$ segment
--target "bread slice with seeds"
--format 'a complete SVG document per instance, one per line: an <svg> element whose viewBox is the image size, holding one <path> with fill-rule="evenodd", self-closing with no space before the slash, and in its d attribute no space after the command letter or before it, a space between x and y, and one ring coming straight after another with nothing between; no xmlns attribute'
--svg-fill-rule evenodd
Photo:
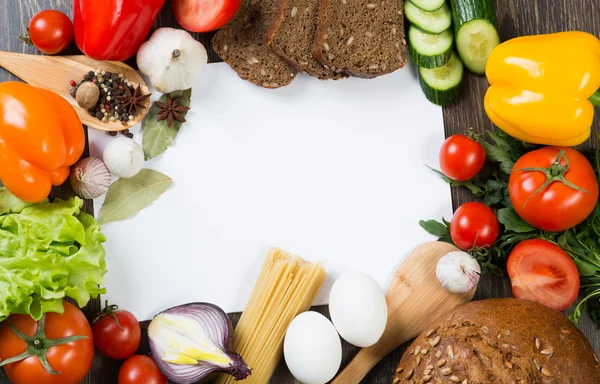
<svg viewBox="0 0 600 384"><path fill-rule="evenodd" d="M244 2L234 19L228 24L222 28L213 36L212 43L213 48L218 55L236 71L241 78L266 88L276 88L287 85L295 78L297 71L286 62L274 53L270 49L265 43L264 36L271 23L277 7L277 0L250 0Z"/></svg>
<svg viewBox="0 0 600 384"><path fill-rule="evenodd" d="M279 0L278 8L274 16L271 26L265 35L266 44L278 55L299 71L323 79L338 79L346 75L336 73L313 59L312 50L316 32L317 12L319 0Z"/></svg>
<svg viewBox="0 0 600 384"><path fill-rule="evenodd" d="M318 19L316 36L313 46L313 55L316 60L338 72L342 71L360 77L371 78L392 72L404 66L407 60L407 49L404 31L404 21L403 0L319 0Z"/></svg>

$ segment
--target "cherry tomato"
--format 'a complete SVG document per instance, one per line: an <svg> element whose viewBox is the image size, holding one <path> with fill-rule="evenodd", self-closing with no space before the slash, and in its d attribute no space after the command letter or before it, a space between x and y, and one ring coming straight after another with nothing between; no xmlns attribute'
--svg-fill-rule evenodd
<svg viewBox="0 0 600 384"><path fill-rule="evenodd" d="M541 230L554 232L563 231L569 229L585 220L594 209L598 200L599 191L594 171L590 163L582 154L571 148L545 147L525 154L516 162L511 173L508 186L510 199L516 211L522 219L531 225Z"/></svg>
<svg viewBox="0 0 600 384"><path fill-rule="evenodd" d="M494 243L498 236L499 232L499 225L496 217L491 208L484 204L477 202L469 202L460 206L455 212L450 225L450 232L453 242L460 248L464 250L468 250L474 247L481 247L488 246Z"/></svg>
<svg viewBox="0 0 600 384"><path fill-rule="evenodd" d="M94 354L94 347L92 331L88 322L82 311L67 301L63 301L64 309L64 314L46 313L44 329L39 328L42 322L37 322L28 315L11 315L8 320L0 323L0 357L2 361L18 355L25 351L29 344L12 330L9 321L19 330L27 336L38 336L30 345L41 343L42 348L37 349L36 353L22 360L8 364L4 368L7 375L11 382L15 384L77 384L83 379L90 369ZM49 365L57 374L51 374L43 367L41 360L45 357ZM56 342L56 339L78 336L85 337L80 339L66 342ZM51 343L56 343L56 345L47 347ZM45 332L45 336L40 332Z"/></svg>
<svg viewBox="0 0 600 384"><path fill-rule="evenodd" d="M28 33L30 35L24 40L32 44L41 52L50 55L56 54L65 50L72 42L74 34L74 30L72 22L64 13L54 10L44 10L34 15L30 21Z"/></svg>
<svg viewBox="0 0 600 384"><path fill-rule="evenodd" d="M519 243L513 250L508 258L507 268L511 281L513 295L517 298L535 301L547 306L556 310L564 310L574 303L579 294L580 280L577 268L570 256L557 245L542 239L531 239Z"/></svg>
<svg viewBox="0 0 600 384"><path fill-rule="evenodd" d="M94 322L93 329L94 341L97 348L105 355L110 358L119 360L128 358L134 354L140 345L141 335L141 329L138 321L134 315L128 311L120 310L114 305L110 306L106 305L105 309L100 313L98 319Z"/></svg>
<svg viewBox="0 0 600 384"><path fill-rule="evenodd" d="M118 384L168 384L167 380L161 372L152 358L145 355L135 355L130 357L124 362L119 371L118 380Z"/></svg>
<svg viewBox="0 0 600 384"><path fill-rule="evenodd" d="M456 134L445 140L440 150L439 159L441 170L448 178L458 181L463 181L471 179L479 173L484 165L486 156L485 151L481 144L461 134Z"/></svg>
<svg viewBox="0 0 600 384"><path fill-rule="evenodd" d="M178 23L186 30L196 32L209 32L220 28L233 19L241 4L241 0L173 0L174 13Z"/></svg>

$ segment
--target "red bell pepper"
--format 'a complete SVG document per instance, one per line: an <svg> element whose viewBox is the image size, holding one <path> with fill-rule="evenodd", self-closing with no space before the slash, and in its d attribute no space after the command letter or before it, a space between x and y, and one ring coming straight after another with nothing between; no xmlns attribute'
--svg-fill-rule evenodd
<svg viewBox="0 0 600 384"><path fill-rule="evenodd" d="M77 45L81 51L91 58L98 60L106 60L123 61L133 56L147 37L154 21L166 0L74 0L74 16L75 38Z"/></svg>

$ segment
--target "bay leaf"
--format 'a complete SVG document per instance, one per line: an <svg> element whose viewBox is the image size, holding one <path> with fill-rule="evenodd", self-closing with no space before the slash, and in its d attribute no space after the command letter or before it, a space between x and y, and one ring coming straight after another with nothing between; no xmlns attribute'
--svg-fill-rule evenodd
<svg viewBox="0 0 600 384"><path fill-rule="evenodd" d="M143 169L139 174L131 178L122 178L113 183L108 191L103 205L100 212L100 224L123 220L136 214L143 209L148 206L165 192L172 183L172 179L160 172L149 169Z"/></svg>
<svg viewBox="0 0 600 384"><path fill-rule="evenodd" d="M165 152L168 147L172 145L181 128L183 123L175 120L170 128L166 120L157 121L160 108L153 104L148 113L143 125L142 144L146 160L149 160ZM190 107L192 91L191 87L190 89L182 91L175 91L170 93L172 101L180 97L180 105ZM160 102L166 103L167 93L160 98ZM186 112L182 114L185 118Z"/></svg>

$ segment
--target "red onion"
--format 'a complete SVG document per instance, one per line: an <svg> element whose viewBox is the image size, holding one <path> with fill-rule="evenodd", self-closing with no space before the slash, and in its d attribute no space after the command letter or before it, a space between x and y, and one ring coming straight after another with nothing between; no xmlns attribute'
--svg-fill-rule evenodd
<svg viewBox="0 0 600 384"><path fill-rule="evenodd" d="M153 357L163 374L170 380L178 384L192 384L211 377L214 373L224 373L229 374L240 380L245 379L251 372L240 355L230 350L232 327L231 323L225 312L217 306L209 303L190 303L166 310L156 315L150 324L148 330L150 349Z"/></svg>

